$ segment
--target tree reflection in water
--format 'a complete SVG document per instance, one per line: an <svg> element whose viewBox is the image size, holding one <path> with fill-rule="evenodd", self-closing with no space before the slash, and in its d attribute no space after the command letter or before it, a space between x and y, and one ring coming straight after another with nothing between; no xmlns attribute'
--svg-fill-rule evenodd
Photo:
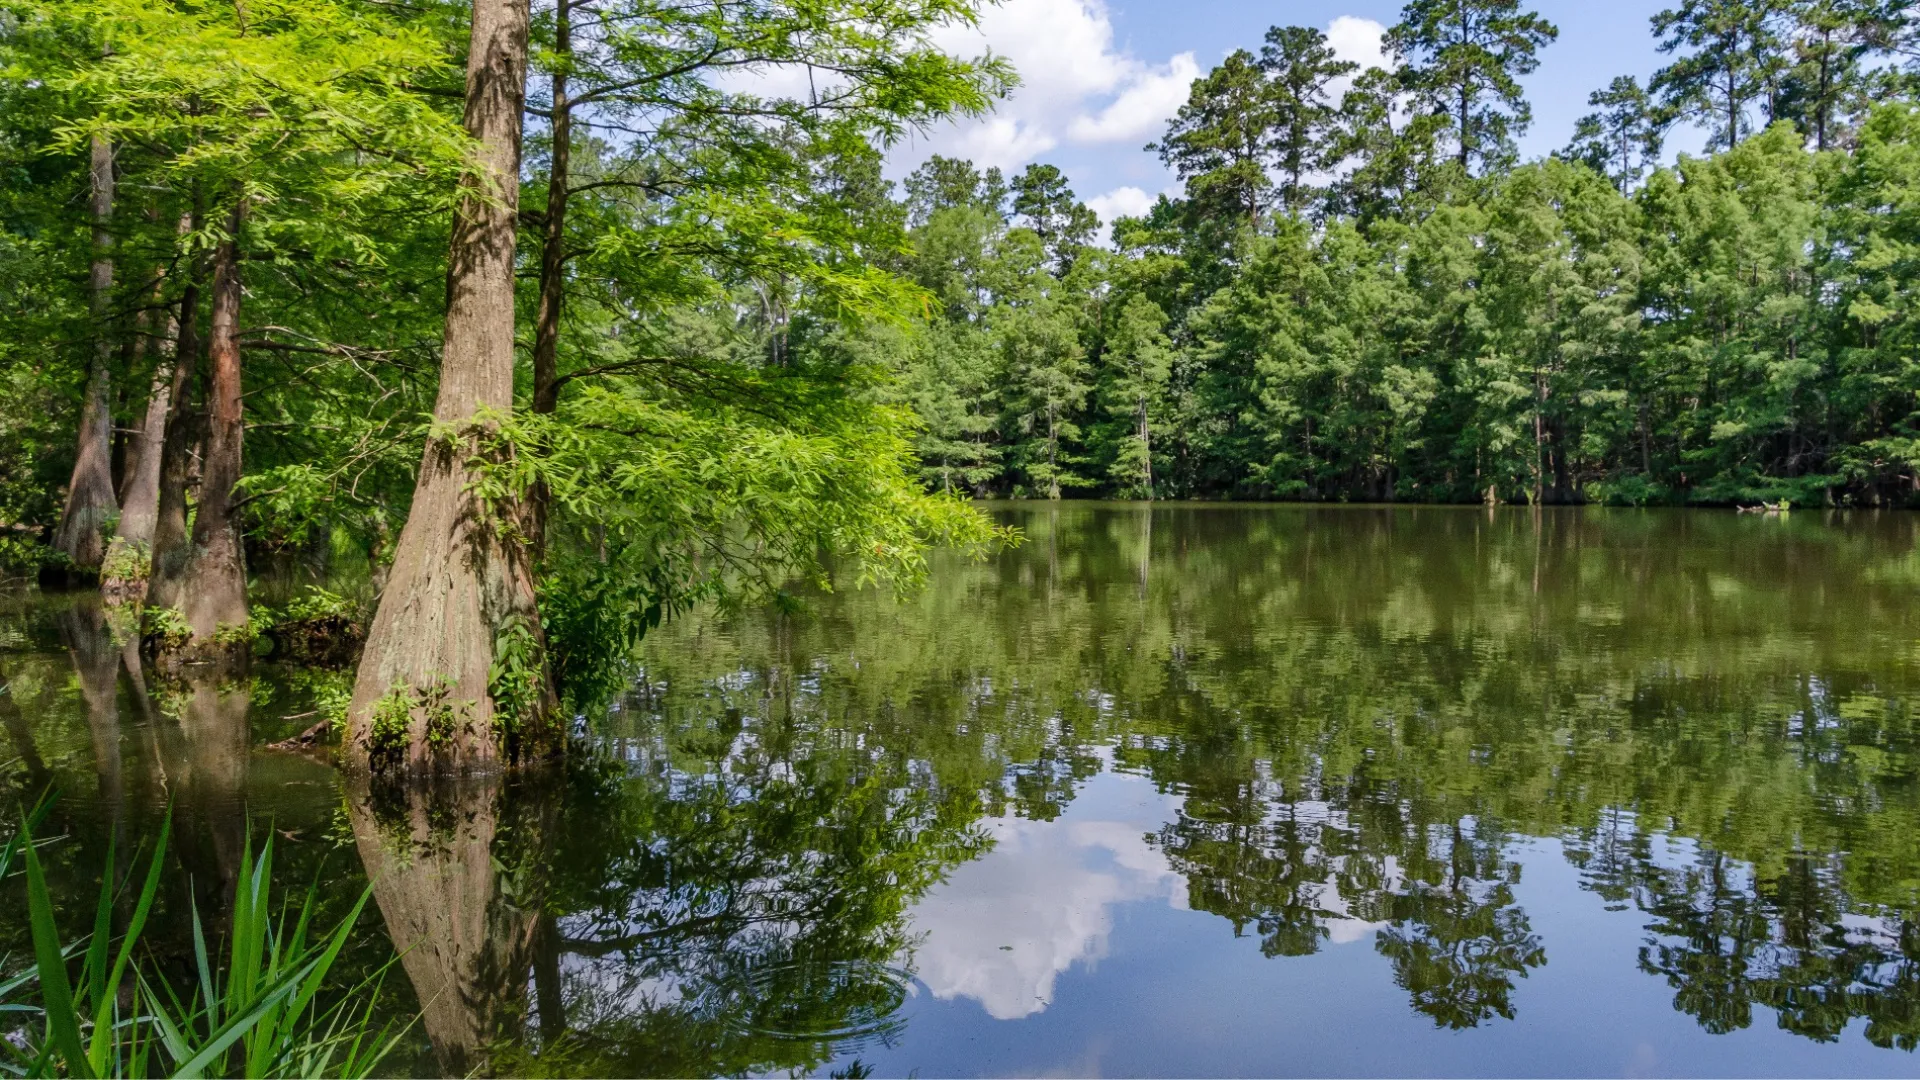
<svg viewBox="0 0 1920 1080"><path fill-rule="evenodd" d="M395 1010L420 1003L422 1071L626 1075L810 1071L898 1037L916 954L916 906L955 869L1018 831L1030 859L1057 858L1032 830L1069 829L1074 805L1103 769L1144 778L1166 802L1141 830L1155 886L1114 893L1130 904L1181 901L1246 936L1277 966L1357 938L1371 941L1384 988L1440 1029L1495 1026L1528 1010L1522 992L1557 947L1525 909L1520 852L1558 849L1598 906L1640 913L1639 980L1713 1034L1772 1024L1811 1040L1864 1039L1911 1052L1920 1040L1920 742L1909 707L1920 678L1885 583L1918 579L1915 536L1893 529L1677 516L1274 511L1076 511L1014 515L1035 541L990 565L940 565L933 589L899 600L864 593L815 598L810 615L691 616L651 638L637 690L611 706L564 774L380 792L259 751L253 727L308 706L269 666L227 682L153 676L82 609L22 608L0 619L0 776L17 803L53 783L72 793L51 858L80 899L118 821L142 831L171 797L197 903L220 897L249 817L288 833L283 874L300 887L343 841L374 888L379 917L354 944L361 971L404 949ZM184 893L157 917L155 941L184 955ZM18 952L24 927L0 918L0 951ZM289 802L299 784L325 798Z"/></svg>

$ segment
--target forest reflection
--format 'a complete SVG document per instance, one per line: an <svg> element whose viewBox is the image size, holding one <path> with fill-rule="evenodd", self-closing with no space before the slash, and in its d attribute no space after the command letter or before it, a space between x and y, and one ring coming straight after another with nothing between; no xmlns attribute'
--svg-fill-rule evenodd
<svg viewBox="0 0 1920 1080"><path fill-rule="evenodd" d="M1522 989L1565 948L1525 909L1521 852L1545 844L1571 867L1594 907L1637 913L1639 977L1710 1034L1774 1026L1807 1038L1913 1050L1920 1035L1920 793L1914 781L1916 521L1906 516L1764 520L1701 513L1072 506L999 511L1028 541L988 563L939 562L928 589L898 597L855 590L807 598L802 611L689 615L649 638L631 692L582 721L586 742L565 774L392 790L340 782L324 764L258 747L300 724L310 683L266 664L221 684L143 669L102 613L65 600L17 600L0 621L0 759L12 801L59 786L52 863L75 897L87 896L110 837L124 856L172 802L183 870L157 919L156 949L187 965L189 902L208 912L226 894L248 826L283 837L277 874L343 911L370 880L375 894L351 951L363 973L403 950L384 990L391 1013L421 1012L404 1067L427 1073L689 1075L823 1069L912 1037L903 1018L917 980L941 1000L969 996L1005 1020L1044 1013L1059 974L1099 954L1110 916L1052 923L1017 906L1171 904L1222 922L1276 965L1336 948L1373 950L1400 1001L1437 1029L1494 1028L1526 1011ZM1152 792L1126 827L1068 820L1090 787L1116 779ZM1079 937L1037 958L983 936L994 920ZM1092 851L1118 886L1041 877ZM0 951L19 955L26 927L0 916Z"/></svg>

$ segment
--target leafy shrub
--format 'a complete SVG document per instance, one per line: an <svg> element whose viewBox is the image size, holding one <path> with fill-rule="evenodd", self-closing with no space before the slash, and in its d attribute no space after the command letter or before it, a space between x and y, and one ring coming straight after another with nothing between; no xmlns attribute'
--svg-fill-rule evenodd
<svg viewBox="0 0 1920 1080"><path fill-rule="evenodd" d="M149 606L142 610L143 639L150 648L167 651L183 648L192 639L192 629L184 614L178 608Z"/></svg>
<svg viewBox="0 0 1920 1080"><path fill-rule="evenodd" d="M274 643L277 656L294 662L340 667L354 661L367 633L366 615L356 602L314 585L275 616L269 611L270 624L265 631Z"/></svg>
<svg viewBox="0 0 1920 1080"><path fill-rule="evenodd" d="M100 571L101 580L108 585L118 584L123 585L144 582L149 577L151 554L147 544L115 537L109 547Z"/></svg>

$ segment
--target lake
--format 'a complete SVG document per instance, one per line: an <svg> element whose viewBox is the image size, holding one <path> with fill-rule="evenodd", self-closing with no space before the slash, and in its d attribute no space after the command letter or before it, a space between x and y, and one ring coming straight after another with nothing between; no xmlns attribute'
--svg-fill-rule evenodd
<svg viewBox="0 0 1920 1080"><path fill-rule="evenodd" d="M1920 515L1069 503L992 505L1025 543L980 564L937 556L925 589L900 596L852 589L766 610L694 613L649 638L630 692L579 719L580 746L565 771L404 791L344 783L324 764L263 745L304 728L331 675L262 664L221 686L143 673L106 616L80 598L14 593L0 602L0 783L15 806L58 787L45 853L78 936L113 839L122 870L171 804L177 843L152 938L157 964L187 976L192 907L217 923L245 844L272 838L283 896L317 883L329 919L374 885L347 967L373 973L401 946L380 998L392 1016L419 1015L391 1069L597 1075L1915 1075L1920 1012ZM19 880L0 883L0 953L27 954Z"/></svg>

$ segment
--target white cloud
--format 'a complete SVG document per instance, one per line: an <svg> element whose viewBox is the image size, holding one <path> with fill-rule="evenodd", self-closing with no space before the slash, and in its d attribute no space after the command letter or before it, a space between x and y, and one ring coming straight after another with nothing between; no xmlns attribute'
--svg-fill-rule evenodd
<svg viewBox="0 0 1920 1080"><path fill-rule="evenodd" d="M1058 140L1041 126L1014 117L997 115L968 125L952 135L940 152L972 161L979 168L997 167L1010 172L1037 158L1058 145Z"/></svg>
<svg viewBox="0 0 1920 1080"><path fill-rule="evenodd" d="M1376 20L1343 14L1332 20L1326 31L1328 45L1338 58L1358 63L1363 68L1389 66L1384 47L1383 38L1387 28Z"/></svg>
<svg viewBox="0 0 1920 1080"><path fill-rule="evenodd" d="M1386 53L1383 40L1386 29L1380 22L1362 17L1344 15L1333 18L1326 31L1328 45L1338 59L1357 63L1361 72L1371 68L1390 68L1394 66ZM1353 82L1352 77L1345 77L1330 84L1334 99L1342 98Z"/></svg>
<svg viewBox="0 0 1920 1080"><path fill-rule="evenodd" d="M1148 71L1136 76L1128 87L1096 115L1076 116L1068 128L1069 137L1079 142L1135 141L1160 134L1167 120L1173 116L1188 97L1191 84L1200 74L1194 53L1186 52L1175 56L1164 69Z"/></svg>
<svg viewBox="0 0 1920 1080"><path fill-rule="evenodd" d="M1006 0L982 9L978 27L952 27L935 36L938 46L953 55L974 56L990 53L1008 61L1020 76L1020 85L987 118L947 124L899 149L895 164L908 168L932 153L969 157L978 165L1014 170L1066 142L1093 144L1146 140L1156 133L1183 101L1200 67L1191 51L1157 62L1116 47L1112 20L1105 0Z"/></svg>
<svg viewBox="0 0 1920 1080"><path fill-rule="evenodd" d="M1088 199L1086 203L1100 218L1103 224L1109 225L1117 218L1123 216L1140 216L1145 214L1155 202L1155 197L1138 187L1127 185Z"/></svg>

